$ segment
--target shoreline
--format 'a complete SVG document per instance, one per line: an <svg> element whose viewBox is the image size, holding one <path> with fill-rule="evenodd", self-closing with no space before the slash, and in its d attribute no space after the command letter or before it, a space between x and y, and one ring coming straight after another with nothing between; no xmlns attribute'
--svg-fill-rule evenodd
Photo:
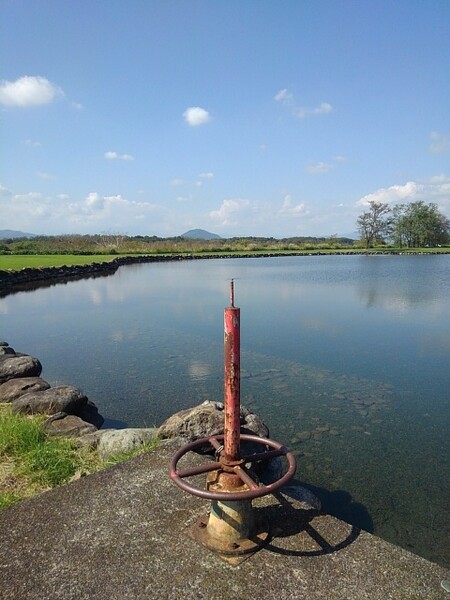
<svg viewBox="0 0 450 600"><path fill-rule="evenodd" d="M65 283L73 280L106 276L113 274L122 266L133 264L160 262L172 262L186 260L232 259L249 258L273 258L291 256L305 257L318 256L379 256L432 255L450 254L450 252L428 252L390 250L370 251L341 251L337 250L324 252L320 251L290 252L253 252L216 254L212 253L198 254L142 255L117 257L110 261L99 263L95 262L81 265L42 267L36 268L28 267L18 270L0 270L0 297L16 292L31 290L60 282Z"/></svg>

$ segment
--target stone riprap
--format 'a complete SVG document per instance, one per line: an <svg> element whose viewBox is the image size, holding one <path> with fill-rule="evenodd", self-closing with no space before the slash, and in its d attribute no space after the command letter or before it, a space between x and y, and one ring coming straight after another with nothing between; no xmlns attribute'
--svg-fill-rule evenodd
<svg viewBox="0 0 450 600"><path fill-rule="evenodd" d="M79 417L75 415L68 414L63 411L52 416L45 422L43 427L45 432L50 436L65 437L80 437L97 431L97 428L92 424L88 423Z"/></svg>
<svg viewBox="0 0 450 600"><path fill-rule="evenodd" d="M98 453L102 459L107 459L122 452L133 451L158 438L158 428L127 428L120 430L105 430L98 440Z"/></svg>
<svg viewBox="0 0 450 600"><path fill-rule="evenodd" d="M159 437L162 439L169 439L178 437L182 438L187 442L191 442L206 437L223 434L224 428L224 407L223 403L211 401L207 401L197 406L177 412L166 420L159 428ZM269 432L268 428L257 415L249 411L241 405L240 414L241 433L257 435L261 437L269 437Z"/></svg>
<svg viewBox="0 0 450 600"><path fill-rule="evenodd" d="M15 352L13 348L9 346L8 342L0 341L0 356L6 354L15 354Z"/></svg>
<svg viewBox="0 0 450 600"><path fill-rule="evenodd" d="M44 430L48 435L74 438L80 446L89 446L97 450L101 458L108 459L113 455L134 450L156 439L165 440L178 439L183 444L202 438L222 434L224 429L224 404L219 402L207 401L197 406L181 411L170 417L158 428L101 429L105 420L99 413L96 404L89 400L86 395L77 388L69 385L64 385L53 387L39 376L42 369L41 363L33 357L15 352L7 342L0 342L0 348L6 350L0 356L0 388L0 402L11 404L13 414L43 414L49 417L44 424ZM261 437L268 437L270 432L259 416L241 406L240 416L241 426L241 433L252 434ZM265 472L268 479L276 479L279 466L275 459L269 463ZM259 445L245 444L245 451L260 451Z"/></svg>
<svg viewBox="0 0 450 600"><path fill-rule="evenodd" d="M0 402L9 403L29 392L35 392L45 390L50 388L50 385L46 381L39 377L21 377L19 378L11 379L0 385Z"/></svg>
<svg viewBox="0 0 450 600"><path fill-rule="evenodd" d="M11 379L25 377L39 377L42 370L42 366L38 359L28 355L24 355L16 353L7 353L0 356L0 383L3 383Z"/></svg>
<svg viewBox="0 0 450 600"><path fill-rule="evenodd" d="M61 412L65 412L68 414L77 414L87 403L87 397L78 389L72 386L63 385L43 390L32 392L28 392L16 399L12 403L12 410L13 414L21 413L30 414L45 414L52 415Z"/></svg>
<svg viewBox="0 0 450 600"><path fill-rule="evenodd" d="M96 405L87 398L78 388L67 385L53 387L39 376L42 370L42 366L39 360L31 356L15 352L7 342L1 340L0 347L10 351L0 354L0 402L11 404L13 414L44 414L50 417L44 425L45 430L52 435L76 436L95 431L102 426L104 419L98 412ZM64 421L68 417L76 417L78 421L71 419Z"/></svg>

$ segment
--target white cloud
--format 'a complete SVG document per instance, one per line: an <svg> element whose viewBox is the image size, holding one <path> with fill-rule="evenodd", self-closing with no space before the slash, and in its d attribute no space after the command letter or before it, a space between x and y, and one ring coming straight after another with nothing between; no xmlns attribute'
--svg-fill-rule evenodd
<svg viewBox="0 0 450 600"><path fill-rule="evenodd" d="M423 201L427 203L432 202L437 204L439 209L447 214L450 209L450 178L443 174L418 182L410 181L402 185L394 185L387 188L381 188L372 193L365 196L356 202L356 206L367 206L370 201L374 201L393 205L398 203L402 203L418 201Z"/></svg>
<svg viewBox="0 0 450 600"><path fill-rule="evenodd" d="M46 218L51 215L48 199L38 192L31 192L24 194L17 194L12 196L8 213L8 218L11 219L18 215L23 215L25 212L28 219L28 222L33 222L35 219Z"/></svg>
<svg viewBox="0 0 450 600"><path fill-rule="evenodd" d="M310 113L315 115L326 114L330 113L333 109L331 104L324 102L323 101L320 105L312 109L311 109Z"/></svg>
<svg viewBox="0 0 450 600"><path fill-rule="evenodd" d="M295 104L294 98L293 94L289 92L286 88L284 88L279 91L274 97L275 100L284 104L285 105L290 106L294 106Z"/></svg>
<svg viewBox="0 0 450 600"><path fill-rule="evenodd" d="M311 174L321 174L326 173L333 169L333 165L325 162L319 161L320 162L313 163L309 163L306 167L306 171Z"/></svg>
<svg viewBox="0 0 450 600"><path fill-rule="evenodd" d="M305 203L301 203L295 204L293 203L292 198L290 194L286 194L283 199L283 203L281 208L279 211L279 215L284 215L297 216L310 214L306 207Z"/></svg>
<svg viewBox="0 0 450 600"><path fill-rule="evenodd" d="M187 124L193 127L205 124L209 122L211 118L210 113L206 110L200 107L188 107L183 114L183 116Z"/></svg>
<svg viewBox="0 0 450 600"><path fill-rule="evenodd" d="M337 155L331 159L332 162L319 161L315 162L309 162L305 167L306 172L313 175L322 174L327 173L335 168L337 164L341 164L347 161L347 159L345 156Z"/></svg>
<svg viewBox="0 0 450 600"><path fill-rule="evenodd" d="M198 175L198 179L195 182L184 180L180 178L175 178L170 181L170 186L174 187L189 186L193 185L198 188L202 187L205 182L209 180L213 179L214 175L212 172L203 172Z"/></svg>
<svg viewBox="0 0 450 600"><path fill-rule="evenodd" d="M273 235L280 237L293 235L303 230L310 234L310 224L314 222L315 217L311 212L306 203L294 201L290 193L285 193L281 203L277 200L263 202L240 198L224 200L218 209L210 212L209 217L211 221L210 226L224 229L231 235Z"/></svg>
<svg viewBox="0 0 450 600"><path fill-rule="evenodd" d="M13 229L45 234L78 233L98 233L104 231L118 231L133 234L143 234L154 233L160 235L166 232L169 236L185 230L183 220L178 211L172 211L166 207L143 201L130 200L119 194L113 195L104 195L94 190L84 197L75 199L65 194L50 196L34 191L22 194L15 194L0 185L0 196L1 212L8 216L4 226Z"/></svg>
<svg viewBox="0 0 450 600"><path fill-rule="evenodd" d="M430 133L430 151L433 153L445 153L450 152L450 137L446 135L434 131Z"/></svg>
<svg viewBox="0 0 450 600"><path fill-rule="evenodd" d="M2 80L0 84L0 104L10 107L19 107L24 108L49 104L59 97L63 97L64 94L60 87L43 77L37 76L24 76L12 82L10 81Z"/></svg>
<svg viewBox="0 0 450 600"><path fill-rule="evenodd" d="M393 204L408 200L414 200L421 185L411 181L403 185L394 185L387 188L381 188L361 198L356 204L358 206L368 206L371 201L382 203Z"/></svg>
<svg viewBox="0 0 450 600"><path fill-rule="evenodd" d="M236 225L239 223L239 219L242 213L248 210L251 204L248 199L225 199L218 210L209 212L209 215L212 220L216 221L219 226L225 226Z"/></svg>
<svg viewBox="0 0 450 600"><path fill-rule="evenodd" d="M450 185L450 178L445 175L446 174L442 174L440 175L434 176L430 178L430 182L433 184L443 184L446 186Z"/></svg>
<svg viewBox="0 0 450 600"><path fill-rule="evenodd" d="M96 210L102 209L104 206L104 200L100 195L100 194L96 192L93 192L89 193L85 200L86 206L91 209Z"/></svg>
<svg viewBox="0 0 450 600"><path fill-rule="evenodd" d="M41 145L41 143L40 142L29 139L28 139L24 141L24 144L29 147L40 147Z"/></svg>
<svg viewBox="0 0 450 600"><path fill-rule="evenodd" d="M287 107L296 118L302 119L306 117L331 113L333 109L331 103L323 102L317 106L312 108L299 105L296 101L294 95L285 88L279 91L274 97L274 100L280 103L284 106Z"/></svg>
<svg viewBox="0 0 450 600"><path fill-rule="evenodd" d="M12 195L12 192L7 188L1 184L0 185L0 197L4 197L4 198L8 197Z"/></svg>
<svg viewBox="0 0 450 600"><path fill-rule="evenodd" d="M135 160L133 156L129 154L120 154L114 151L108 151L104 153L104 158L108 160L119 160L130 161Z"/></svg>
<svg viewBox="0 0 450 600"><path fill-rule="evenodd" d="M41 179L44 180L51 180L55 179L55 176L49 173L42 171L37 171L36 175Z"/></svg>

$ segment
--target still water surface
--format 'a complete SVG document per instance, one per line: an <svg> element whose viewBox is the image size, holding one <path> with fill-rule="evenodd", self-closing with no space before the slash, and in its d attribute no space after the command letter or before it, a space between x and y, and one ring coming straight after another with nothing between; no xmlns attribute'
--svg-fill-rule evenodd
<svg viewBox="0 0 450 600"><path fill-rule="evenodd" d="M450 256L315 256L191 261L133 265L120 268L115 275L60 284L27 292L18 292L0 300L0 336L17 350L38 356L44 367L42 376L53 385L72 384L82 389L105 417L136 426L156 426L174 412L209 399L223 400L223 309L229 302L229 279L236 278L236 305L241 308L242 404L260 414L270 428L271 437L290 446L298 457L297 478L319 494L326 510L426 558L450 566L450 454L449 441L450 409Z"/></svg>

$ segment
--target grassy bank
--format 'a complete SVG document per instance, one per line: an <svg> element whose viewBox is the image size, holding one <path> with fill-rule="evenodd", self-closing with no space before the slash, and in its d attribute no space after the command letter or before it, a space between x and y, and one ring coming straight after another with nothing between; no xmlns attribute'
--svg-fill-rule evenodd
<svg viewBox="0 0 450 600"><path fill-rule="evenodd" d="M4 255L0 256L0 270L19 270L25 268L30 268L53 267L66 266L83 265L96 263L108 262L118 257L116 253L115 255L90 255L86 256L80 255Z"/></svg>
<svg viewBox="0 0 450 600"><path fill-rule="evenodd" d="M88 448L79 448L74 440L46 436L43 430L42 425L46 417L38 415L32 417L23 415L12 415L10 404L0 404L0 510L21 500L63 484L130 458L155 446L155 444L142 446L139 450L114 456L106 461L100 459L95 449Z"/></svg>
<svg viewBox="0 0 450 600"><path fill-rule="evenodd" d="M311 248L300 250L296 249L276 250L269 250L215 251L175 252L175 254L189 254L206 258L211 257L218 258L231 255L236 257L253 255L276 256L290 255L295 254L300 256L304 255L363 254L372 254L376 253L385 254L395 253L408 254L443 254L450 253L450 247L434 248L413 248L409 249L403 248L376 247L368 249L360 248ZM121 256L139 256L139 254L116 254L82 255L63 255L59 254L37 255L26 254L22 255L0 255L0 270L20 270L26 268L57 267L63 266L86 265L96 263L109 262ZM161 256L159 252L154 255ZM145 253L150 256L153 253ZM173 254L168 251L168 255Z"/></svg>

